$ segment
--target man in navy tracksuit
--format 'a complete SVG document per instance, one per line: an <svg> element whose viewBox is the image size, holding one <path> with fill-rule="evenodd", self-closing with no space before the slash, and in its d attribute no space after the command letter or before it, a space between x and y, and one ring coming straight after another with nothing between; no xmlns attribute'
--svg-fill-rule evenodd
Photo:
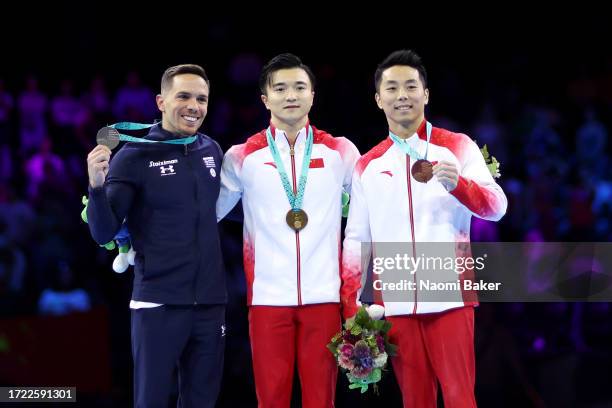
<svg viewBox="0 0 612 408"><path fill-rule="evenodd" d="M157 95L157 104L162 114L162 122L152 127L146 138L159 143L128 143L120 149L109 164L111 152L107 146L98 145L88 154L89 200L87 213L92 236L100 245L109 242L118 231L122 222L126 218L136 256L131 306L132 320L132 348L134 363L134 406L139 407L166 407L172 390L174 368L178 366L179 380L179 407L214 407L221 382L224 346L226 289L215 210L220 187L219 179L222 152L215 140L197 132L207 112L209 81L203 69L196 65L180 65L167 69L162 78L161 95ZM167 144L162 141L178 140L194 136L196 141L186 144Z"/></svg>

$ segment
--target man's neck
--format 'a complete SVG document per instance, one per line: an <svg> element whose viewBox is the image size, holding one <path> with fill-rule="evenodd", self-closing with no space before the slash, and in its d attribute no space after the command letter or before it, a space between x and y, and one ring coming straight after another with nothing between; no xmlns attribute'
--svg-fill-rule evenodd
<svg viewBox="0 0 612 408"><path fill-rule="evenodd" d="M177 138L186 137L175 132L170 125L162 120L161 125L161 129L171 134L172 136Z"/></svg>
<svg viewBox="0 0 612 408"><path fill-rule="evenodd" d="M177 136L179 135L175 134L172 128L169 123L168 123L162 118L161 126L162 130L172 134L172 136Z"/></svg>
<svg viewBox="0 0 612 408"><path fill-rule="evenodd" d="M420 118L412 122L403 124L402 123L394 122L389 121L389 130L394 134L400 138L405 139L409 138L416 133L422 122L425 118Z"/></svg>
<svg viewBox="0 0 612 408"><path fill-rule="evenodd" d="M306 116L294 124L283 122L273 117L271 120L272 125L277 129L284 131L289 142L289 144L293 146L297 138L298 133L301 129L305 127L308 121L308 117Z"/></svg>

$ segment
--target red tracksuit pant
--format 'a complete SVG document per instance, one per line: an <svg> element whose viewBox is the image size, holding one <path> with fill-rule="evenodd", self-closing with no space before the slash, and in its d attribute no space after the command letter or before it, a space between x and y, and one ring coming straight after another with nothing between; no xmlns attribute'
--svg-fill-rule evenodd
<svg viewBox="0 0 612 408"><path fill-rule="evenodd" d="M474 332L474 311L472 306L437 313L418 315L387 317L392 324L392 328L389 334L391 342L399 346L398 353L392 360L393 368L402 393L404 408L435 408L437 397L437 382L441 385L445 408L468 408L476 407L474 392L475 379Z"/></svg>
<svg viewBox="0 0 612 408"><path fill-rule="evenodd" d="M330 340L341 328L340 304L317 304L301 306L250 306L249 311L249 327L256 391L259 408L289 408L291 397L294 369L296 360L302 391L302 408L326 408L333 407L334 403L337 374L337 365L333 356L326 347Z"/></svg>

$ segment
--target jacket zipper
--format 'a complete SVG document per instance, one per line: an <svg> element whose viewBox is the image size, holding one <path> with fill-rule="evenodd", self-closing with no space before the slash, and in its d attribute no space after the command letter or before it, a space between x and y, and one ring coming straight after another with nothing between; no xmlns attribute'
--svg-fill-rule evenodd
<svg viewBox="0 0 612 408"><path fill-rule="evenodd" d="M200 220L199 207L198 202L199 204L198 182L197 175L188 157L187 162L189 167L192 174L195 185L195 192L194 190L195 198L195 202L198 209L196 221L197 247L200 248L199 225ZM198 263L198 270L196 274L196 278L194 284L193 306L198 305L196 296L197 286L197 282L199 275L201 265L201 259ZM184 146L184 156L188 156L188 147L186 143Z"/></svg>
<svg viewBox="0 0 612 408"><path fill-rule="evenodd" d="M301 267L300 250L300 246L299 231L295 231L296 243L297 267L297 295L298 305L301 306L302 305L301 290ZM294 194L297 194L296 172L295 169L295 154L294 145L290 143L290 153L292 170L293 186L293 190Z"/></svg>
<svg viewBox="0 0 612 408"><path fill-rule="evenodd" d="M411 164L411 159L409 155L406 155L406 164L407 184L408 188L409 210L411 231L413 254L413 258L416 259L416 254L415 235L414 226L413 205L412 201L411 178L411 170L410 172ZM417 306L417 294L416 277L417 271L413 275L413 282L415 283L414 298L414 305L412 314L416 314Z"/></svg>

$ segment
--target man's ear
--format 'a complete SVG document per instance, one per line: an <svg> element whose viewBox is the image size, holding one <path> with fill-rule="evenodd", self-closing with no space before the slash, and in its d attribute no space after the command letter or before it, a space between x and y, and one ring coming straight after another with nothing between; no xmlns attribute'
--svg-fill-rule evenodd
<svg viewBox="0 0 612 408"><path fill-rule="evenodd" d="M156 97L156 103L159 110L159 111L164 112L165 112L164 99L162 95L160 94L159 93Z"/></svg>
<svg viewBox="0 0 612 408"><path fill-rule="evenodd" d="M429 101L429 89L425 89L425 100L424 105L427 105Z"/></svg>
<svg viewBox="0 0 612 408"><path fill-rule="evenodd" d="M380 95L377 93L375 93L375 99L376 103L379 108L379 109L383 109L382 104L380 99Z"/></svg>
<svg viewBox="0 0 612 408"><path fill-rule="evenodd" d="M267 110L270 110L268 106L268 99L266 95L264 94L261 95L261 100L264 104Z"/></svg>

